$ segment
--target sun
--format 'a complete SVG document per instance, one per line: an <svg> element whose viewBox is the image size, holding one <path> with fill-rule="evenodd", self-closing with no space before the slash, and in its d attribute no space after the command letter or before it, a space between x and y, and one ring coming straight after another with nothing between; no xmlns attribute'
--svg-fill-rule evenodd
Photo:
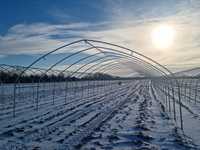
<svg viewBox="0 0 200 150"><path fill-rule="evenodd" d="M168 25L161 25L156 27L155 27L152 32L151 36L152 42L155 47L159 49L166 49L173 45L175 34L175 30L172 26Z"/></svg>

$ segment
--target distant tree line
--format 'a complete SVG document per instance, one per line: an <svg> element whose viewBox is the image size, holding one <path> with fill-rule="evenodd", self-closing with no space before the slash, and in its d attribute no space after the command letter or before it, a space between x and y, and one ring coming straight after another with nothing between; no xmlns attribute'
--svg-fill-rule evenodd
<svg viewBox="0 0 200 150"><path fill-rule="evenodd" d="M120 79L120 77L116 77L106 74L100 73L97 73L93 74L87 75L81 78L71 77L66 77L63 75L42 75L38 74L34 75L24 75L19 78L19 81L22 83L28 83L45 82L57 82L70 81L87 80L109 80ZM19 76L19 74L14 72L9 73L1 71L0 74L0 82L3 83L15 83Z"/></svg>

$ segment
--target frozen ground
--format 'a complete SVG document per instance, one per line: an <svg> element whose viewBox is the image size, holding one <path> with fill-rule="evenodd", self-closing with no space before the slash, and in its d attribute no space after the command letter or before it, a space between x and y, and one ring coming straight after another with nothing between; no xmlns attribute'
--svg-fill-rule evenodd
<svg viewBox="0 0 200 150"><path fill-rule="evenodd" d="M28 105L22 105L17 111L16 119L9 114L11 113L6 113L6 109L1 112L0 121L1 119L0 130L0 150L64 150L69 149L96 150L108 150L112 149L121 150L130 150L134 149L139 150L157 150L161 149L166 150L178 150L199 149L198 145L194 145L198 143L198 133L196 133L195 138L185 136L176 126L167 114L161 107L159 102L162 97L158 96L155 90L149 86L149 83L141 82L130 82L121 86L117 85L113 88L108 87L104 88L104 93L99 93L98 89L93 96L80 98L81 94L77 94L75 100L74 98L68 99L67 104L63 99L63 97L56 96L54 105L48 103L48 98L45 105L41 105L39 110L35 111L30 104L31 109L26 109ZM185 129L189 132L189 129Z"/></svg>
<svg viewBox="0 0 200 150"><path fill-rule="evenodd" d="M100 149L129 150L161 150L159 149L168 150L179 150L198 149L198 146L194 144L192 140L181 133L175 126L168 116L161 108L158 102L153 95L151 89L150 91L146 88L142 88L137 92L136 92L128 102L108 121L104 125L99 128L89 137L85 140L85 144L80 148L84 150L89 149Z"/></svg>

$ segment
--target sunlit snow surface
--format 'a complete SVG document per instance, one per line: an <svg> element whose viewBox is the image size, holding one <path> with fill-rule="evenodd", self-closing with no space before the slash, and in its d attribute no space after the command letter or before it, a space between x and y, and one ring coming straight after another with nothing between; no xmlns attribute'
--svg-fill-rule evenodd
<svg viewBox="0 0 200 150"><path fill-rule="evenodd" d="M134 149L143 150L155 150L160 149L179 150L198 149L198 143L200 146L199 122L199 118L188 114L187 110L183 109L184 119L184 127L186 136L177 128L169 115L161 109L159 101L163 98L158 95L153 88L149 88L149 84L144 85L144 82L135 81L120 86L108 87L100 89L102 91L100 94L99 90L94 90L95 94L93 96L80 98L83 93L77 93L75 98L74 96L69 94L69 98L66 104L63 97L56 95L54 105L52 105L52 99L50 98L45 101L45 105L41 105L38 111L31 107L31 105L27 108L27 104L21 105L20 109L18 109L16 118L12 118L12 113L8 113L9 108L5 109L2 108L0 120L1 120L0 129L0 150L24 150L28 149L33 150L55 150L75 149L90 150L100 149L107 150L113 149L120 150L130 150ZM85 91L86 96L88 91Z"/></svg>

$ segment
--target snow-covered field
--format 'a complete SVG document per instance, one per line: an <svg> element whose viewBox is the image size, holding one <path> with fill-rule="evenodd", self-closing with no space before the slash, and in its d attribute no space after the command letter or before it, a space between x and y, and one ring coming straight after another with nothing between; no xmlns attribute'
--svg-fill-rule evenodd
<svg viewBox="0 0 200 150"><path fill-rule="evenodd" d="M109 84L101 84L105 81L97 81L93 86L86 82L81 82L81 84L69 83L66 93L66 85L63 83L56 83L57 85L51 83L45 84L39 88L39 95L38 108L36 111L36 104L35 100L38 96L34 95L34 90L37 90L37 85L30 84L31 86L27 84L25 89L19 89L24 91L17 95L16 108L16 115L14 119L12 111L13 109L12 94L13 90L11 85L4 86L3 96L1 97L0 118L0 150L61 150L72 149L93 150L98 149L108 150L112 149L121 150L130 150L134 149L141 150L155 150L159 149L168 150L177 150L200 149L200 120L198 116L199 112L197 105L193 106L183 101L184 104L193 109L197 115L193 115L187 111L189 110L183 107L184 129L183 133L176 123L172 120L172 116L161 108L160 103L164 97L152 87L150 82L142 81L126 81L120 85L117 81L109 82ZM54 86L59 87L52 90ZM80 85L79 89L76 85ZM190 123L192 120L192 126Z"/></svg>

